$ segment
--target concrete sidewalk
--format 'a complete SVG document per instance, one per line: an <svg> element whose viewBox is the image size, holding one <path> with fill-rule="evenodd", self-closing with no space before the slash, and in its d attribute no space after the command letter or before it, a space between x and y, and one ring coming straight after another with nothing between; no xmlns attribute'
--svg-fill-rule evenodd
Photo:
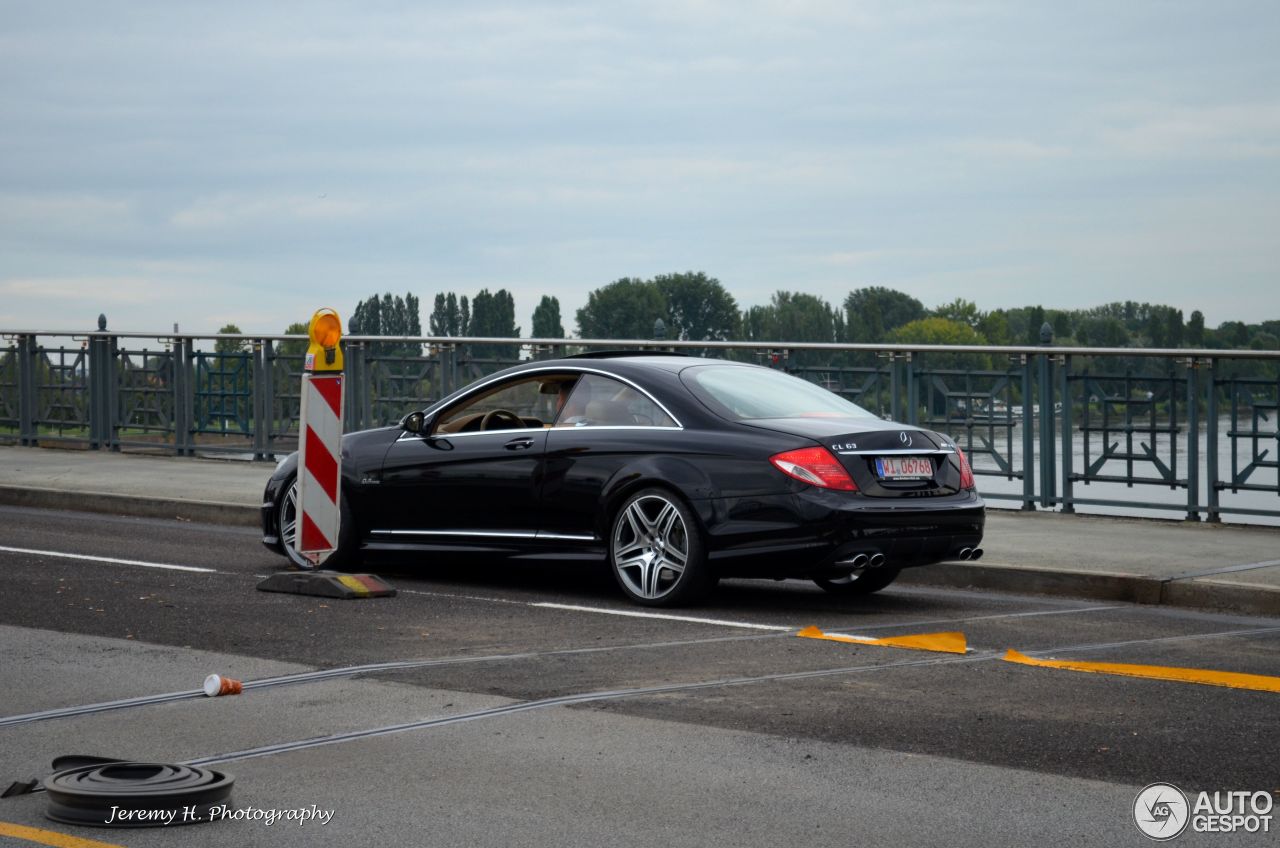
<svg viewBox="0 0 1280 848"><path fill-rule="evenodd" d="M946 564L904 571L903 584L968 587L1158 604L1216 608L1251 614L1280 615L1280 528L1188 524L1180 522L993 510L989 510L981 562ZM0 503L227 524L256 525L263 487L272 470L270 464L70 450L0 447Z"/></svg>

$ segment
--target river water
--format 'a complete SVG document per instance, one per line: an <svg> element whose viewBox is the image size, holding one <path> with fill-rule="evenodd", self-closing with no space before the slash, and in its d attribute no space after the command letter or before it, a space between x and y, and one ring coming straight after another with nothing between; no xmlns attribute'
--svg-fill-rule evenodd
<svg viewBox="0 0 1280 848"><path fill-rule="evenodd" d="M1088 483L1076 480L1072 497L1165 504L1182 509L1154 509L1132 506L1075 504L1075 511L1082 513L1175 519L1186 518L1187 488L1171 489L1168 484ZM1218 497L1224 523L1280 526L1280 484L1275 467L1258 467L1249 477L1247 483L1269 487L1268 492L1220 490ZM981 471L1000 471L992 457L980 453L972 457L980 493L986 494L1022 495L1023 480L985 474ZM1231 480L1233 441L1226 435L1231 428L1230 418L1220 418L1218 437L1218 479ZM1205 429L1201 428L1198 442L1200 447L1198 502L1203 506L1209 498ZM1072 440L1072 471L1079 475L1085 468L1085 434L1077 431ZM1236 465L1241 473L1253 460L1253 440L1235 439ZM1280 443L1274 435L1258 439L1258 452L1266 461L1274 462L1280 454ZM1186 433L1176 435L1177 478L1185 479L1187 475ZM1155 434L1154 449L1157 457L1168 467L1171 463L1170 435ZM1016 471L1022 466L1022 428L1013 427L1011 464ZM1161 475L1152 463L1134 460L1134 476L1155 478ZM1111 460L1097 473L1116 476L1128 473L1125 460ZM1100 433L1090 433L1090 462L1096 462L1104 448ZM1143 444L1152 445L1152 434L1134 432L1133 453L1144 453ZM1062 493L1062 444L1059 437L1056 444L1057 480L1056 494ZM1004 456L1009 448L1003 430L997 428L994 448ZM1126 451L1125 435L1112 433L1110 439L1121 453ZM1019 501L991 499L992 507L1020 508ZM1266 510L1269 515L1244 515L1230 513L1231 508ZM1036 492L1040 490L1039 467L1040 444L1035 442ZM977 437L986 435L985 428L974 427L974 447L982 447ZM962 432L952 432L966 446ZM1207 517L1202 507L1199 517ZM1059 425L1054 434L1061 436Z"/></svg>

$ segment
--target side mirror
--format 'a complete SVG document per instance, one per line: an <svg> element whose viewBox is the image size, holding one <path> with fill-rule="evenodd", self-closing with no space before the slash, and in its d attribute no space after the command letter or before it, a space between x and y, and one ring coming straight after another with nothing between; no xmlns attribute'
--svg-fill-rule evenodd
<svg viewBox="0 0 1280 848"><path fill-rule="evenodd" d="M401 425L404 430L411 433L420 435L425 432L426 424L426 419L423 411L415 411L406 416Z"/></svg>

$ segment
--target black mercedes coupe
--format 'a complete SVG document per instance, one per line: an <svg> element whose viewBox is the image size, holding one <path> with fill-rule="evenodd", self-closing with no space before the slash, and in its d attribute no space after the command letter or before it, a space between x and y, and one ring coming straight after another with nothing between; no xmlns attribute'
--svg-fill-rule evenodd
<svg viewBox="0 0 1280 848"><path fill-rule="evenodd" d="M905 567L980 557L985 511L964 453L950 437L933 431L883 420L842 397L796 377L760 366L678 355L612 352L525 363L484 378L392 426L347 434L342 441L341 526L339 546L323 566L347 571L381 555L423 565L466 552L529 560L592 560L606 563L627 598L647 606L690 605L706 597L721 577L803 578L837 594L864 595L887 587ZM297 525L295 453L281 462L266 486L262 514L265 544L303 569L312 566L291 547Z"/></svg>

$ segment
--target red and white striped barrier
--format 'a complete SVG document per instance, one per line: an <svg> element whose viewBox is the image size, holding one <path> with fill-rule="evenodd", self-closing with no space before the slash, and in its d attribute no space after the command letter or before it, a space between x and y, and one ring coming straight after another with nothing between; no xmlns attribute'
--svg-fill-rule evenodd
<svg viewBox="0 0 1280 848"><path fill-rule="evenodd" d="M300 424L301 439L298 479L298 531L295 537L298 552L318 565L337 547L339 537L341 482L340 466L343 411L343 373L303 373Z"/></svg>

